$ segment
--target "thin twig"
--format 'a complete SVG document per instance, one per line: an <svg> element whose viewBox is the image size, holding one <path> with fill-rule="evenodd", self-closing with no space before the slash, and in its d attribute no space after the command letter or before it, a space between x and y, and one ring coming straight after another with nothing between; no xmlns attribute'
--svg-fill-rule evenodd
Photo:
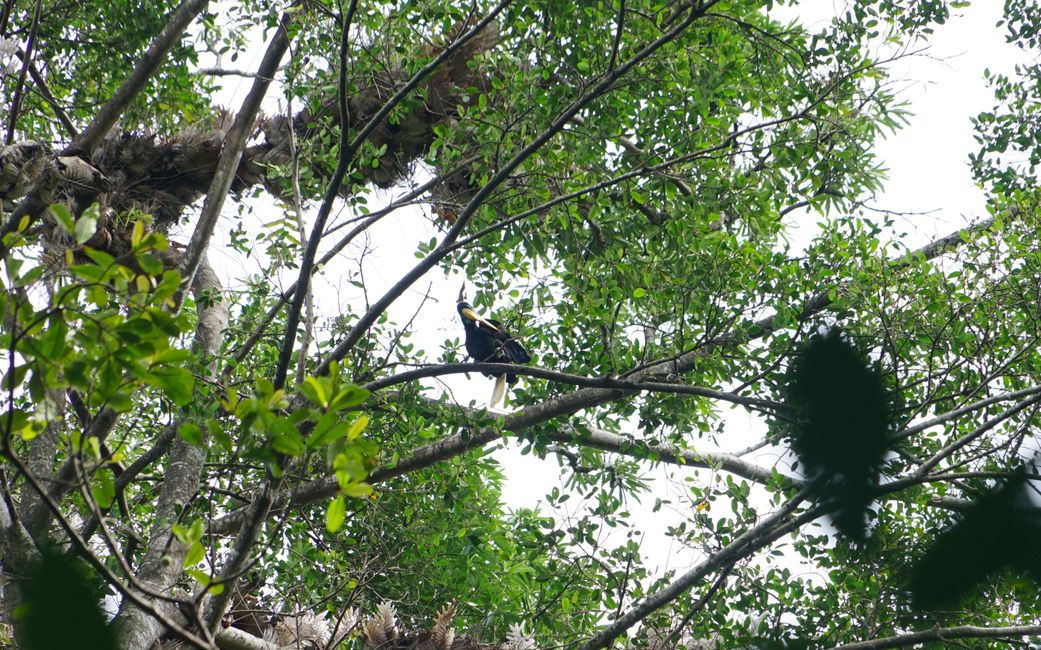
<svg viewBox="0 0 1041 650"><path fill-rule="evenodd" d="M26 78L31 64L42 7L42 0L36 0L34 11L26 43L26 48L22 60L22 64L11 103L7 133L5 137L5 145L12 145L20 106L25 88Z"/></svg>

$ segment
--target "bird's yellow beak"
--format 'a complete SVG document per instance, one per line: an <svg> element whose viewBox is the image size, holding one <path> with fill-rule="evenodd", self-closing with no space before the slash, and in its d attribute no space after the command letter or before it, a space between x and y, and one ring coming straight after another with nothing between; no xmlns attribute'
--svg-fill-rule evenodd
<svg viewBox="0 0 1041 650"><path fill-rule="evenodd" d="M469 308L463 308L461 312L463 316L469 319L482 324L494 331L499 331L499 328L495 326L487 320L480 316L473 310Z"/></svg>

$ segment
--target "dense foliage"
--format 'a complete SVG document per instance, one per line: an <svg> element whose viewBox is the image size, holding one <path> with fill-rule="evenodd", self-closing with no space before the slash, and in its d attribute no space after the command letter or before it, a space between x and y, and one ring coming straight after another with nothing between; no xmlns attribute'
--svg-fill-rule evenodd
<svg viewBox="0 0 1041 650"><path fill-rule="evenodd" d="M303 3L117 3L9 0L0 13L0 95L5 106L0 164L3 348L0 508L4 633L29 648L46 599L33 576L74 564L77 593L103 593L119 647L278 648L278 622L325 615L330 626L394 601L403 639L458 648L566 648L825 647L874 640L882 648L960 637L968 646L1041 635L1041 593L1028 574L993 570L955 602L925 609L908 595L912 567L943 529L1006 478L1033 485L1041 386L1041 253L1038 249L1039 66L991 73L997 105L974 120L980 148L971 163L990 210L960 232L910 251L893 222L861 208L885 181L873 151L880 137L904 125L908 109L893 92L886 66L926 40L965 2L862 0L813 29L777 18L801 13L796 3L744 0L491 3L310 0ZM806 476L785 445L792 421L788 372L807 339L835 325L872 365L871 388L896 411L883 417L866 443L881 481L864 477L858 503L874 500L865 532L856 514L854 542L830 533L827 499L807 499ZM504 366L467 363L453 301L463 280L475 307L506 323L533 356L501 412L462 395ZM505 506L503 446L560 469L567 486L528 485L547 499L537 511ZM693 562L664 571L641 544L643 523L654 517ZM1008 39L1036 51L1041 9L1026 0L1006 0ZM290 647L368 647L376 627L359 625ZM670 464L686 486L681 504L658 492L648 473ZM216 107L217 78L239 88L230 112ZM435 615L458 631L454 645L436 634ZM808 244L790 243L793 218ZM405 244L408 255L379 257Z"/></svg>

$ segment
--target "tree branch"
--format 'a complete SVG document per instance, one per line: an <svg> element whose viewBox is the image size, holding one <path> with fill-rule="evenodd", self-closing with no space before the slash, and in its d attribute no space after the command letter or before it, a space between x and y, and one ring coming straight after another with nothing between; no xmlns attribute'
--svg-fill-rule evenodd
<svg viewBox="0 0 1041 650"><path fill-rule="evenodd" d="M66 153L79 150L89 153L93 152L115 123L126 107L140 92L163 63L167 55L179 41L182 35L193 20L208 5L208 0L185 0L174 13L170 20L151 43L142 58L138 61L130 75L94 117L90 125L80 133Z"/></svg>
<svg viewBox="0 0 1041 650"><path fill-rule="evenodd" d="M399 208L412 202L430 190L440 179L435 178L394 200L384 208L368 215L354 228L334 245L311 269L312 276L336 256L359 235L381 219L393 213ZM269 309L261 323L245 342L235 351L233 358L236 363L241 362L259 341L279 312L294 294L299 283L295 281L287 289L280 294L275 302ZM235 368L234 364L227 364L222 372L226 377ZM337 228L333 227L329 232Z"/></svg>
<svg viewBox="0 0 1041 650"><path fill-rule="evenodd" d="M744 396L712 389L678 383L627 380L610 377L588 377L559 372L537 367L500 363L481 362L477 363L454 363L425 367L378 379L363 385L365 389L374 392L393 386L423 378L475 372L486 372L500 374L507 373L538 378L581 387L606 388L636 391L688 394L773 411L787 411L784 404L770 400Z"/></svg>
<svg viewBox="0 0 1041 650"><path fill-rule="evenodd" d="M249 93L244 100L223 145L220 159L214 174L197 224L187 248L181 267L182 273L182 287L191 287L196 273L206 251L225 199L234 179L244 149L263 99L289 45L288 27L292 16L287 12L282 17L268 46Z"/></svg>
<svg viewBox="0 0 1041 650"><path fill-rule="evenodd" d="M115 93L96 115L90 125L73 140L72 144L63 150L63 155L92 154L127 106L145 86L150 78L158 69L169 52L176 44L187 27L208 3L208 0L184 0L164 27L152 42L129 76ZM0 227L0 258L7 256L10 247L4 241L6 235L15 232L21 224L22 217L36 218L45 206L38 188L33 188L12 212L8 219Z"/></svg>
<svg viewBox="0 0 1041 650"><path fill-rule="evenodd" d="M517 433L526 428L560 416L596 406L629 394L632 389L586 387L551 400L527 407L522 411L502 419L500 428L486 428L466 436L455 434L414 450L410 456L401 460L393 467L381 467L370 475L369 481L377 483L410 473L484 445L502 436L504 431ZM757 334L729 333L710 340L697 349L667 360L649 363L627 374L625 381L639 384L644 377L660 373L682 373L692 368L698 359L719 347L746 343L776 329L776 316L770 315L756 322ZM288 493L276 496L271 504L274 510L305 505L336 494L339 485L330 478L311 482ZM240 508L214 520L207 529L210 534L229 534L241 525L245 512ZM801 317L805 319L827 308L832 303L825 292L821 292L805 303ZM919 252L927 251L932 255L938 255L948 249L933 242L894 261L897 268L917 258ZM540 372L552 372L523 366L487 364L501 366L512 372L524 369ZM950 235L938 240L954 245L963 239L958 235ZM969 229L977 232L989 226L988 220ZM745 467L750 475L756 475L755 471ZM739 464L731 464L736 469L742 469Z"/></svg>
<svg viewBox="0 0 1041 650"><path fill-rule="evenodd" d="M1041 636L1041 625L1023 625L1019 626L996 627L962 626L943 628L935 627L929 630L872 640L834 646L828 650L882 650L888 648L898 648L911 646L932 641L950 641L955 639L978 638L987 638L994 639L1001 638L1008 639L1020 637L1036 637Z"/></svg>
<svg viewBox="0 0 1041 650"><path fill-rule="evenodd" d="M180 542L172 533L172 524L188 514L185 507L199 491L205 458L204 451L180 438L174 438L155 513L155 522L150 532L143 559L138 569L136 580L151 591L166 594L175 586L183 571L183 562L190 545ZM200 358L209 360L208 370L212 377L216 367L216 358L227 327L228 311L223 301L202 300L202 294L222 291L219 279L203 258L193 285L199 317L194 344ZM150 609L141 607L139 603L125 601L115 620L123 645L122 650L143 650L151 646L163 631L162 626Z"/></svg>
<svg viewBox="0 0 1041 650"><path fill-rule="evenodd" d="M713 573L756 551L823 514L823 508L815 507L792 519L788 519L805 496L807 490L803 489L781 507L758 524L748 529L723 548L664 588L652 594L618 618L581 646L579 650L599 650L610 647L614 640L655 611L671 602Z"/></svg>

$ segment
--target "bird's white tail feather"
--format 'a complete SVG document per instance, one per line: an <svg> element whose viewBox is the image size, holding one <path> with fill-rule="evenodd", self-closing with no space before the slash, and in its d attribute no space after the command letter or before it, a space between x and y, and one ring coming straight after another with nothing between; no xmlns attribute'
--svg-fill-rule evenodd
<svg viewBox="0 0 1041 650"><path fill-rule="evenodd" d="M497 377L491 398L489 402L489 406L494 407L501 401L504 395L506 386L506 375L504 374Z"/></svg>

